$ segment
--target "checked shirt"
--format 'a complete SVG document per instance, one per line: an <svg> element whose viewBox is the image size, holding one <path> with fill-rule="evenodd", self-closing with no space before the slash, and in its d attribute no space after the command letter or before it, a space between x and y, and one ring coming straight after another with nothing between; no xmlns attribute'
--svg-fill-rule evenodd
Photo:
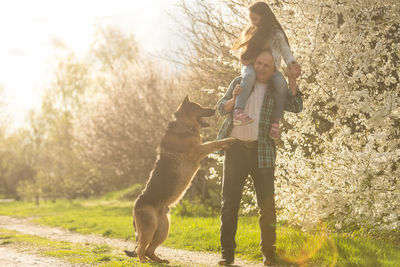
<svg viewBox="0 0 400 267"><path fill-rule="evenodd" d="M269 90L272 86L269 84L265 93L259 121L258 144L258 150L259 168L271 168L275 167L276 151L276 146L274 141L268 137L271 126L271 120L274 104L274 90ZM225 104L232 98L233 91L237 84L240 84L241 77L236 77L231 83L226 93L217 103L217 110L221 116L228 115L227 119L223 123L218 133L217 140L225 138L230 136L230 133L233 127L233 112L227 113L224 109ZM284 110L287 111L297 113L301 112L303 108L302 94L297 87L297 92L295 96L292 95L291 90L288 91L287 101Z"/></svg>

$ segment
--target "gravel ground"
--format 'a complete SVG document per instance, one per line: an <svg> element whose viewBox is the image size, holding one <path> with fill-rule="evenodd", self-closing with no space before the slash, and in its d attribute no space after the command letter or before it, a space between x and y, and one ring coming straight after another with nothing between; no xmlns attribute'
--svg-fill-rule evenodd
<svg viewBox="0 0 400 267"><path fill-rule="evenodd" d="M39 225L32 223L27 219L16 218L0 215L0 228L18 231L25 234L35 235L47 238L53 240L64 241L76 243L105 244L123 250L133 250L134 246L134 242L125 241L118 239L107 238L96 235L85 235L74 232L67 231L63 229ZM161 258L165 258L173 262L177 262L185 266L215 266L219 258L219 254L202 252L195 252L189 251L160 247L155 251ZM26 252L21 252L15 251L6 247L0 247L0 266L72 266L54 258L31 255ZM263 264L244 261L236 259L235 266L245 266L252 267L261 266Z"/></svg>
<svg viewBox="0 0 400 267"><path fill-rule="evenodd" d="M61 267L74 266L70 264L62 261L56 258L50 257L44 257L32 254L28 252L23 252L7 247L0 247L0 266L15 267L25 267L29 266L29 267L33 266L38 267L52 267L56 266Z"/></svg>

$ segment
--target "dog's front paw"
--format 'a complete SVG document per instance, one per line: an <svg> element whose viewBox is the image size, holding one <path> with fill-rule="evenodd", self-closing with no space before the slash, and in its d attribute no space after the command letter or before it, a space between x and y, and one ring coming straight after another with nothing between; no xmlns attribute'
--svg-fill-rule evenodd
<svg viewBox="0 0 400 267"><path fill-rule="evenodd" d="M231 143L235 143L238 142L238 139L233 137L230 137L225 139Z"/></svg>
<svg viewBox="0 0 400 267"><path fill-rule="evenodd" d="M221 147L221 149L228 149L230 146L238 141L239 140L233 137L230 137L222 140L223 142L224 140L224 142Z"/></svg>

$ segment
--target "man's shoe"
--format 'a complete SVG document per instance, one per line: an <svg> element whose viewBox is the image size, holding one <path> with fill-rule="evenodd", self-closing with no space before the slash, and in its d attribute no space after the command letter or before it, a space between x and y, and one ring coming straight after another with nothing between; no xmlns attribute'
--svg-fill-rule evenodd
<svg viewBox="0 0 400 267"><path fill-rule="evenodd" d="M269 267L275 266L275 262L264 258L263 264L265 265L263 266L271 266Z"/></svg>
<svg viewBox="0 0 400 267"><path fill-rule="evenodd" d="M263 257L263 262L264 266L275 266L275 253L274 251L270 251L266 253L265 253Z"/></svg>
<svg viewBox="0 0 400 267"><path fill-rule="evenodd" d="M229 266L233 264L234 263L234 259L232 258L227 259L221 258L223 259L219 260L218 265L221 266Z"/></svg>

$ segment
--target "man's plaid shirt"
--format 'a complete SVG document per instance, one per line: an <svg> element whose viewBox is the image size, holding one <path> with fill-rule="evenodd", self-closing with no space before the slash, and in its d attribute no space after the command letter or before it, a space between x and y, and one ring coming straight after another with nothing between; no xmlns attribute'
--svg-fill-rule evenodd
<svg viewBox="0 0 400 267"><path fill-rule="evenodd" d="M276 148L274 140L273 140L268 137L271 126L271 120L274 104L274 90L269 90L267 89L265 93L264 100L262 106L259 122L258 142L258 146L259 168L271 168L275 166L276 152ZM237 84L240 84L241 77L236 77L231 83L224 97L219 100L217 104L217 109L220 115L229 115L227 119L223 123L218 133L217 140L229 137L231 131L233 127L233 116L231 111L229 114L225 112L224 107L228 100L232 98L233 91ZM289 89L288 91L288 95L286 104L284 110L291 112L297 113L301 112L303 108L302 94L297 88L297 92L294 97ZM272 87L269 83L268 88Z"/></svg>

